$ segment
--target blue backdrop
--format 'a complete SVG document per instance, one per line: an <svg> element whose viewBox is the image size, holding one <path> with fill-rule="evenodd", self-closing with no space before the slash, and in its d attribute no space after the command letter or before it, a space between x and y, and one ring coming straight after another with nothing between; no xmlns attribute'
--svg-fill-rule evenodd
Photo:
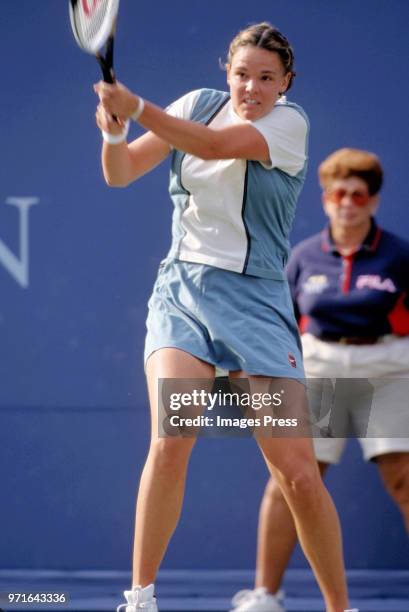
<svg viewBox="0 0 409 612"><path fill-rule="evenodd" d="M66 1L3 0L0 27L0 50L3 58L0 109L2 160L0 167L0 478L3 493L0 567L65 567L128 568L130 555L134 491L147 446L148 421L142 359L146 304L159 262L169 247L171 206L167 193L167 162L127 190L109 189L103 182L99 159L101 138L94 121L96 101L91 84L100 78L96 61L76 48L69 26ZM296 242L319 229L324 221L316 175L317 164L330 152L344 145L377 151L387 174L378 218L384 226L407 237L409 233L407 209L407 169L409 130L406 114L409 86L405 71L408 46L409 3L405 0L332 0L285 0L226 3L176 0L161 4L122 0L116 47L117 77L146 98L164 106L187 91L200 87L225 88L225 75L218 65L235 33L250 22L268 19L286 34L295 48L297 77L289 98L304 106L311 120L310 172L299 202L292 240ZM201 441L193 458L182 524L165 560L168 567L253 567L258 504L267 474L252 442L240 440ZM409 551L398 513L382 491L374 467L360 464L357 448L352 446L343 465L329 479L345 523L347 560L350 567L409 567ZM304 565L300 554L295 555L294 565ZM27 260L20 250L25 243L28 247ZM31 197L24 213L22 199Z"/></svg>

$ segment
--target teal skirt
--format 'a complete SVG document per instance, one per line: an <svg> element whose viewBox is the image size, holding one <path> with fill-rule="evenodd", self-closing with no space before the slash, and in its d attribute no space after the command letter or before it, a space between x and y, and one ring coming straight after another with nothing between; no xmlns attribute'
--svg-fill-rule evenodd
<svg viewBox="0 0 409 612"><path fill-rule="evenodd" d="M229 371L241 370L247 374L304 379L301 345L287 281L267 279L238 273L206 265L170 259L161 263L151 298L148 303L147 332L145 347L145 362L153 352L166 347L178 348L222 369Z"/></svg>

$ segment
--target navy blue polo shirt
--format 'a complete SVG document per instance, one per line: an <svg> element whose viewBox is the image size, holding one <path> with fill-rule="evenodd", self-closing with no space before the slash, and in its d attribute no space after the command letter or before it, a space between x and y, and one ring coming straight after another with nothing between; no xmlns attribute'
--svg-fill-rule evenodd
<svg viewBox="0 0 409 612"><path fill-rule="evenodd" d="M287 268L287 274L297 317L301 333L310 333L315 336L328 338L347 337L361 338L382 336L386 334L409 335L409 242L387 231L383 230L372 219L370 231L360 247L353 255L341 256L334 243L328 226L322 232L301 242L293 249Z"/></svg>

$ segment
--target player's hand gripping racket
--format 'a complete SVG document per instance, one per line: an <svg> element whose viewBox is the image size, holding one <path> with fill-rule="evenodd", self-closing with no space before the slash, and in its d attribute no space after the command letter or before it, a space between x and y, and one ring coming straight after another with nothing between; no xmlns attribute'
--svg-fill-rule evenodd
<svg viewBox="0 0 409 612"><path fill-rule="evenodd" d="M116 22L119 6L119 0L70 0L69 7L71 24L74 35L78 44L83 50L96 56L102 70L104 81L111 84L115 82L115 78L113 70L113 57L114 39Z"/></svg>

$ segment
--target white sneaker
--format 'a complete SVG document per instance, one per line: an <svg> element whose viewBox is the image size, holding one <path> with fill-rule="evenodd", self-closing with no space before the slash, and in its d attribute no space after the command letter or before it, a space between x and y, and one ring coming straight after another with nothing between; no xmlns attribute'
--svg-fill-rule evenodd
<svg viewBox="0 0 409 612"><path fill-rule="evenodd" d="M235 607L229 612L286 612L283 603L284 593L280 590L274 595L268 592L265 587L260 587L253 590L243 590L238 592L232 599L232 605Z"/></svg>
<svg viewBox="0 0 409 612"><path fill-rule="evenodd" d="M152 584L143 588L139 586L135 587L130 591L124 591L124 596L128 603L117 606L117 612L123 611L126 612L136 612L139 610L145 610L145 612L158 612L156 601L154 594L154 585Z"/></svg>

